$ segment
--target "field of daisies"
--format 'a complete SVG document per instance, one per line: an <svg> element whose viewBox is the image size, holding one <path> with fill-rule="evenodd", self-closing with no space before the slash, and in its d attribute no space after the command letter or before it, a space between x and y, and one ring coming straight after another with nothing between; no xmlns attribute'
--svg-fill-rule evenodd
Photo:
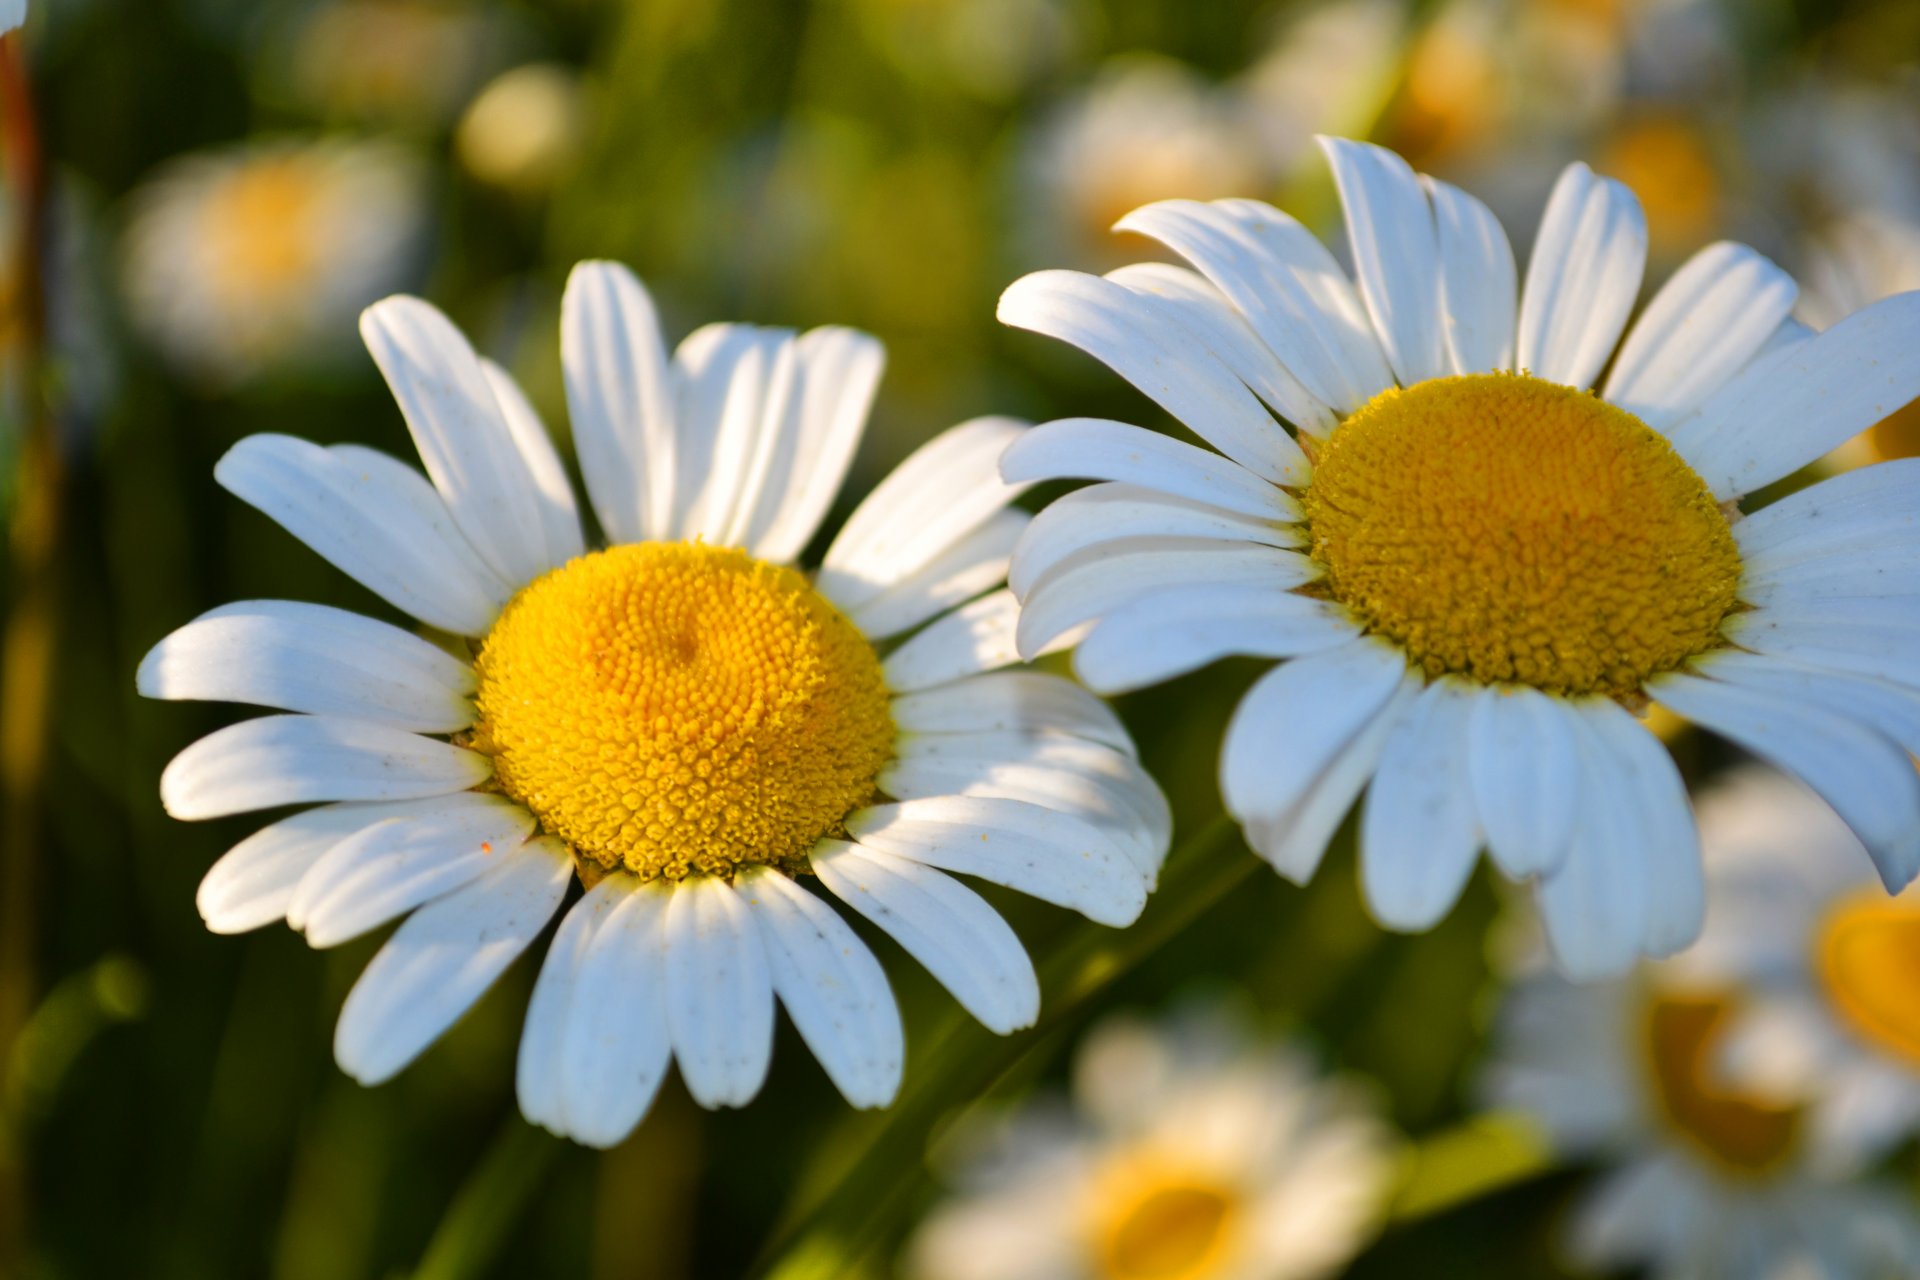
<svg viewBox="0 0 1920 1280"><path fill-rule="evenodd" d="M1912 1280L1920 1275L1920 684L1920 8L1908 0L0 0L0 1279L1189 1280Z"/></svg>

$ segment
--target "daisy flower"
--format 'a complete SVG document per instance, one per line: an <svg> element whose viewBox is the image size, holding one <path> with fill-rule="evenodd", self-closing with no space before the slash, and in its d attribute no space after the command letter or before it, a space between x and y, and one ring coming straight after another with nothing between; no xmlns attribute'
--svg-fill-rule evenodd
<svg viewBox="0 0 1920 1280"><path fill-rule="evenodd" d="M249 143L174 160L137 193L124 245L123 272L132 320L149 341L183 373L213 385L231 385L287 366L335 363L351 349L342 340L360 309L407 283L420 264L427 225L426 175L410 152L386 143L325 140Z"/></svg>
<svg viewBox="0 0 1920 1280"><path fill-rule="evenodd" d="M1071 1103L1036 1102L977 1138L957 1177L958 1193L936 1209L908 1245L906 1273L918 1280L1299 1280L1337 1270L1355 1255L1372 1233L1394 1168L1391 1137L1350 1084L1320 1078L1300 1049L1255 1041L1244 1026L1210 1010L1151 1024L1132 1019L1111 1020L1090 1035L1076 1056Z"/></svg>
<svg viewBox="0 0 1920 1280"><path fill-rule="evenodd" d="M732 324L699 328L668 358L648 294L623 267L590 262L575 269L563 302L562 348L574 440L606 548L589 551L561 461L522 393L429 304L402 296L370 308L361 329L403 412L428 476L370 449L256 434L219 462L215 478L390 604L450 638L446 648L384 622L317 605L260 600L218 608L159 642L138 672L143 694L282 708L218 731L182 751L160 779L168 812L192 820L316 802L250 836L213 866L198 895L210 928L233 933L284 918L315 946L332 946L406 916L347 997L334 1043L342 1069L368 1085L390 1078L456 1020L548 923L576 877L587 891L566 913L543 963L521 1039L517 1094L528 1118L594 1146L617 1142L643 1117L672 1057L694 1099L709 1107L747 1103L768 1072L776 996L831 1079L854 1106L884 1106L902 1074L901 1018L876 958L811 883L891 935L994 1032L1032 1024L1040 997L1031 963L1003 918L949 872L992 880L1117 926L1137 916L1166 847L1170 815L1113 714L1063 677L1011 671L1014 601L998 584L1026 516L1006 508L1019 489L994 479L994 461L1022 425L991 417L956 426L921 448L859 505L811 576L794 566L840 488L883 362L875 340L841 327L796 334Z"/></svg>
<svg viewBox="0 0 1920 1280"><path fill-rule="evenodd" d="M1707 923L1699 942L1670 964L1671 981L1730 1004L1727 1029L1714 1062L1730 1081L1804 1107L1801 1138L1808 1160L1837 1174L1856 1173L1920 1129L1920 993L1911 981L1920 952L1920 888L1887 899L1866 874L1857 839L1816 796L1774 772L1752 768L1740 771L1701 798L1700 815L1708 883Z"/></svg>
<svg viewBox="0 0 1920 1280"><path fill-rule="evenodd" d="M1483 1085L1490 1102L1528 1115L1560 1156L1595 1163L1597 1184L1583 1193L1568 1224L1566 1248L1580 1266L1600 1270L1645 1266L1653 1280L1872 1280L1903 1273L1920 1251L1920 1223L1909 1194L1892 1181L1837 1175L1814 1158L1810 1131L1818 1125L1812 1106L1741 1081L1722 1062L1747 993L1731 988L1709 989L1679 977L1667 964L1649 966L1634 979L1577 985L1555 975L1535 972L1508 992L1496 1026L1494 1057Z"/></svg>
<svg viewBox="0 0 1920 1280"><path fill-rule="evenodd" d="M1052 504L1021 537L1009 580L1024 603L1016 642L1030 654L1092 624L1075 657L1080 676L1098 692L1138 689L1233 654L1283 660L1247 693L1227 732L1220 771L1224 797L1255 849L1285 875L1304 882L1362 789L1361 873L1373 914L1394 929L1423 930L1448 913L1484 846L1507 876L1533 882L1552 946L1567 972L1595 977L1683 947L1699 932L1703 892L1696 831L1679 772L1634 716L1650 699L1805 778L1856 830L1892 890L1920 868L1920 675L1920 603L1911 590L1920 471L1904 462L1847 473L1740 518L1738 500L1804 465L1920 393L1920 293L1887 299L1816 335L1792 320L1793 280L1750 248L1720 242L1684 263L1628 330L1646 255L1645 225L1632 192L1576 163L1556 183L1520 290L1506 235L1481 203L1374 146L1328 138L1359 282L1297 220L1254 200L1166 201L1129 213L1120 228L1160 239L1196 266L1126 266L1104 277L1049 270L1018 280L1001 299L1002 320L1074 343L1108 364L1214 448L1210 450L1119 422L1068 418L1027 432L1002 459L1010 482L1079 477L1103 482Z"/></svg>

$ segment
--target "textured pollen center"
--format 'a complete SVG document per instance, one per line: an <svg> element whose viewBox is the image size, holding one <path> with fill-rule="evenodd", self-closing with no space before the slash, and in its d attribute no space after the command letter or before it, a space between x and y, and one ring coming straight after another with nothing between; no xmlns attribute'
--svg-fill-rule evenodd
<svg viewBox="0 0 1920 1280"><path fill-rule="evenodd" d="M865 637L794 569L760 562L738 551L682 542L625 545L584 556L538 579L512 600L487 637L477 658L479 719L472 744L494 756L496 783L591 863L649 878L728 873L749 862L799 869L818 838L841 832L846 815L875 798L875 778L892 753L894 730L878 657Z"/></svg>
<svg viewBox="0 0 1920 1280"><path fill-rule="evenodd" d="M1741 565L1729 525L1704 484L1663 438L1636 417L1587 393L1523 375L1489 374L1439 379L1380 393L1340 426L1323 450L1303 499L1314 557L1327 569L1323 590L1350 609L1369 629L1397 641L1430 676L1457 673L1485 683L1522 682L1554 693L1631 696L1645 679L1715 645L1719 625L1734 603Z"/></svg>

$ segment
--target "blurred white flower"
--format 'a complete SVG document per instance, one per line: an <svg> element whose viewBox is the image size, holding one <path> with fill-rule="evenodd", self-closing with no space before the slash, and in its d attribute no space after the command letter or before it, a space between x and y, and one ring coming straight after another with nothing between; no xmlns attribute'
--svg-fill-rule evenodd
<svg viewBox="0 0 1920 1280"><path fill-rule="evenodd" d="M487 85L469 106L456 131L456 151L464 167L479 180L513 191L529 194L547 189L568 171L578 156L585 119L585 104L578 78L572 70L558 63L527 64L505 72Z"/></svg>
<svg viewBox="0 0 1920 1280"><path fill-rule="evenodd" d="M1369 133L1402 65L1409 22L1406 0L1335 0L1307 10L1278 29L1265 52L1230 86L1240 98L1238 110L1260 140L1266 170L1278 180L1313 158L1312 137L1319 133Z"/></svg>
<svg viewBox="0 0 1920 1280"><path fill-rule="evenodd" d="M1132 56L1109 62L1092 82L1043 118L1028 142L1020 185L1021 237L1034 260L1062 260L1083 265L1115 261L1138 246L1114 242L1112 226L1131 209L1159 199L1182 195L1201 199L1260 193L1270 175L1261 140L1241 113L1236 95L1181 63L1160 57Z"/></svg>
<svg viewBox="0 0 1920 1280"><path fill-rule="evenodd" d="M1700 813L1709 879L1708 926L1696 949L1618 982L1582 987L1543 973L1530 974L1510 991L1498 1022L1494 1061L1484 1080L1489 1102L1525 1113L1542 1126L1562 1156L1599 1160L1607 1172L1576 1213L1568 1245L1581 1264L1594 1267L1647 1266L1655 1277L1774 1280L1813 1274L1832 1280L1890 1275L1920 1253L1920 1217L1896 1186L1861 1175L1878 1156L1913 1132L1920 1117L1920 1004L1907 977L1920 950L1920 896L1890 899L1858 871L1858 842L1821 801L1785 777L1755 769L1743 772L1702 800Z"/></svg>
<svg viewBox="0 0 1920 1280"><path fill-rule="evenodd" d="M500 61L510 35L498 12L447 0L330 0L312 7L274 34L263 65L266 89L290 91L304 106L332 118L424 129L444 127Z"/></svg>
<svg viewBox="0 0 1920 1280"><path fill-rule="evenodd" d="M921 1280L1285 1280L1328 1273L1351 1259L1373 1231L1392 1166L1392 1139L1349 1084L1320 1078L1298 1048L1255 1042L1247 1028L1215 1011L1149 1024L1127 1018L1108 1022L1089 1036L1076 1059L1070 1108L1057 1102L1032 1105L978 1134L958 1176L959 1194L936 1210L909 1245L906 1273Z"/></svg>
<svg viewBox="0 0 1920 1280"><path fill-rule="evenodd" d="M27 10L26 0L0 0L0 35L18 28L25 23Z"/></svg>
<svg viewBox="0 0 1920 1280"><path fill-rule="evenodd" d="M149 341L185 374L213 385L232 385L281 366L324 364L353 352L354 320L361 308L411 282L422 260L427 221L426 174L411 153L383 143L326 140L253 143L190 155L171 162L136 194L124 246L124 278L133 320Z"/></svg>

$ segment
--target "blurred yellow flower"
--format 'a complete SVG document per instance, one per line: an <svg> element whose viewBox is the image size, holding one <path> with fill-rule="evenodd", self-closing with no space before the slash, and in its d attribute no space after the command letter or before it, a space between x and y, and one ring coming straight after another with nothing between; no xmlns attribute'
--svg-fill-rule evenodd
<svg viewBox="0 0 1920 1280"><path fill-rule="evenodd" d="M547 190L570 170L578 156L586 114L584 97L576 75L560 63L539 63L513 68L492 81L469 105L456 130L456 152L467 170L482 181L516 192L533 193Z"/></svg>

